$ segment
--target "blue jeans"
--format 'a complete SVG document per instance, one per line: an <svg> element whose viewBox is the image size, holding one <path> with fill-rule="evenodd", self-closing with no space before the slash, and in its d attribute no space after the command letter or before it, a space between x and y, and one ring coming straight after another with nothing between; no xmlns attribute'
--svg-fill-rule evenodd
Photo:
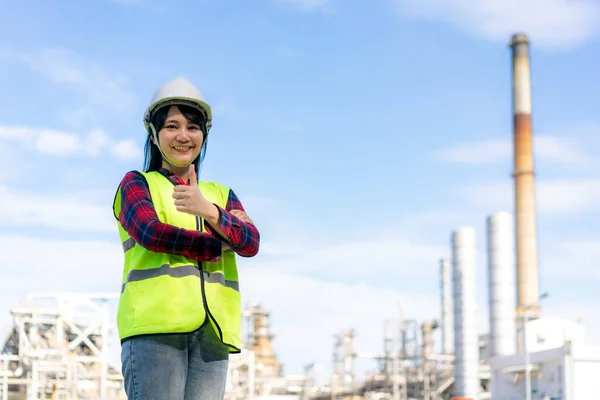
<svg viewBox="0 0 600 400"><path fill-rule="evenodd" d="M222 400L224 396L229 356L229 350L220 340L211 323L207 322L197 331L187 334L152 335L130 338L122 344L121 360L125 391L129 400Z"/></svg>

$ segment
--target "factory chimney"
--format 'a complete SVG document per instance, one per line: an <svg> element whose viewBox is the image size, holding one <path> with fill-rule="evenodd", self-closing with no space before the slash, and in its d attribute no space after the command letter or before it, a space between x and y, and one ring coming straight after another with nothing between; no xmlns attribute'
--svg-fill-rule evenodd
<svg viewBox="0 0 600 400"><path fill-rule="evenodd" d="M516 244L517 294L517 304L520 309L527 308L530 314L539 312L539 281L535 198L531 111L532 113L532 100L529 55L529 42L526 34L518 33L513 36L510 45L512 49L512 69L514 149L514 169L513 173L514 181Z"/></svg>

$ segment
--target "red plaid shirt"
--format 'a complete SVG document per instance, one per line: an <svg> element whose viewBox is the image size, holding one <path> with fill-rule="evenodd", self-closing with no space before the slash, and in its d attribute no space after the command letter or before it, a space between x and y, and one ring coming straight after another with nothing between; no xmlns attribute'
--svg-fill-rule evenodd
<svg viewBox="0 0 600 400"><path fill-rule="evenodd" d="M222 242L219 235L207 224L204 224L209 232L203 232L196 230L187 230L163 223L159 220L153 205L145 178L139 172L131 171L125 175L120 186L122 202L119 220L123 227L135 241L143 247L154 252L181 255L200 261L210 262L219 261L222 253ZM260 238L257 228L252 224L243 222L228 212L234 210L245 211L234 191L230 190L227 204L225 210L218 206L220 212L219 227L229 238L228 245L239 255L245 257L252 257L258 253ZM176 185L189 185L165 168L158 171L165 176Z"/></svg>

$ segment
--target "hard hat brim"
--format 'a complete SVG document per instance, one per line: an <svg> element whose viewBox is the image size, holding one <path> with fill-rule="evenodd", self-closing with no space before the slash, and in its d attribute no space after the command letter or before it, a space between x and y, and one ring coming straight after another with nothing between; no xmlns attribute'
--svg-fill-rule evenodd
<svg viewBox="0 0 600 400"><path fill-rule="evenodd" d="M211 128L212 122L212 114L211 107L205 102L198 99L176 96L161 99L150 105L144 114L144 125L147 126L151 122L151 118L158 109L168 106L179 105L186 105L194 107L204 115L206 121L207 129Z"/></svg>

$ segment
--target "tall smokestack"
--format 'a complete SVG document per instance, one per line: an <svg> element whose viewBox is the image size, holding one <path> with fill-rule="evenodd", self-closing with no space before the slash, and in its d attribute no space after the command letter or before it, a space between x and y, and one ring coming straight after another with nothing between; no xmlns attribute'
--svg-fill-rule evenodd
<svg viewBox="0 0 600 400"><path fill-rule="evenodd" d="M525 34L520 33L513 36L510 45L512 49L513 77L513 86L514 172L513 170L515 201L516 254L517 282L517 307L525 307L534 312L539 312L539 279L537 245L535 196L531 114L532 110L532 103L529 55L529 41Z"/></svg>

